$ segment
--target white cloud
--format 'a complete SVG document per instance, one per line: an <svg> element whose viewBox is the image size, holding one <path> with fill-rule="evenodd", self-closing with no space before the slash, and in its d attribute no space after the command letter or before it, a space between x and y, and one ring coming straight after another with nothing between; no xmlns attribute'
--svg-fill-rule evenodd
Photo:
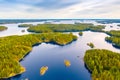
<svg viewBox="0 0 120 80"><path fill-rule="evenodd" d="M120 4L119 6L120 1L118 0L107 0L103 1L99 0L81 0L81 2L75 4L67 7L58 9L50 10L48 9L46 10L40 7L30 6L31 5L20 4L14 5L8 8L4 8L4 7L0 9L3 12L0 12L0 18L120 18ZM64 3L66 3L70 1L73 2L71 1L75 2L72 0L60 0ZM43 0L37 0L38 2ZM25 2L30 1L28 0ZM29 0L31 1L33 0ZM78 0L74 0L76 1Z"/></svg>

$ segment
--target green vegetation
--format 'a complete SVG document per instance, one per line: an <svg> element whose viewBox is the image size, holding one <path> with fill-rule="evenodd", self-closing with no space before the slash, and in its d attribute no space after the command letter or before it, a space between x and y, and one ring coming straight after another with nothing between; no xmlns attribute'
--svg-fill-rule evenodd
<svg viewBox="0 0 120 80"><path fill-rule="evenodd" d="M11 77L24 72L25 71L25 67L24 69L20 64L19 61L32 50L32 46L33 46L40 43L45 42L47 42L61 45L65 45L77 39L78 38L71 33L70 34L54 33L42 33L40 34L32 34L19 36L15 35L16 36L1 37L0 40L0 45L1 43L0 48L0 78L6 78Z"/></svg>
<svg viewBox="0 0 120 80"><path fill-rule="evenodd" d="M0 31L3 31L7 29L8 28L4 26L0 26Z"/></svg>
<svg viewBox="0 0 120 80"><path fill-rule="evenodd" d="M32 24L22 24L18 25L18 27L30 27L34 25Z"/></svg>
<svg viewBox="0 0 120 80"><path fill-rule="evenodd" d="M106 31L107 34L111 36L113 36L120 37L120 31L112 30L110 31Z"/></svg>
<svg viewBox="0 0 120 80"><path fill-rule="evenodd" d="M40 75L44 75L48 69L48 66L42 66L40 69Z"/></svg>
<svg viewBox="0 0 120 80"><path fill-rule="evenodd" d="M118 25L116 26L120 26L120 24Z"/></svg>
<svg viewBox="0 0 120 80"><path fill-rule="evenodd" d="M94 48L94 44L90 42L91 43L87 43L88 46L92 48Z"/></svg>
<svg viewBox="0 0 120 80"><path fill-rule="evenodd" d="M113 52L108 50L100 49L94 49L86 51L86 53L84 57L84 60L87 67L92 73L92 80L120 80L120 54L118 53Z"/></svg>
<svg viewBox="0 0 120 80"><path fill-rule="evenodd" d="M106 33L110 35L110 37L106 37L105 40L108 42L112 43L113 46L119 48L120 48L120 31L110 30L112 31L106 32Z"/></svg>
<svg viewBox="0 0 120 80"><path fill-rule="evenodd" d="M25 32L25 30L21 30L21 32Z"/></svg>
<svg viewBox="0 0 120 80"><path fill-rule="evenodd" d="M64 60L64 63L66 67L69 67L71 64L69 60Z"/></svg>
<svg viewBox="0 0 120 80"><path fill-rule="evenodd" d="M105 26L99 26L101 25L95 26L92 24L38 24L40 25L36 25L28 28L28 31L31 32L41 33L46 32L44 33L49 32L71 32L84 31L88 30L93 31L100 31L101 32L103 28L104 30Z"/></svg>
<svg viewBox="0 0 120 80"><path fill-rule="evenodd" d="M107 37L104 39L108 42L112 43L113 46L117 48L120 48L120 37L112 36L111 37Z"/></svg>
<svg viewBox="0 0 120 80"><path fill-rule="evenodd" d="M83 32L79 32L79 35L82 36L83 34Z"/></svg>

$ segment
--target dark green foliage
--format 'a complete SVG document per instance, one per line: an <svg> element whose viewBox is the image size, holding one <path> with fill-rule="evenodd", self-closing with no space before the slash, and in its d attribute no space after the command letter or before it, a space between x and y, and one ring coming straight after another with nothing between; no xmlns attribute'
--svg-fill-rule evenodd
<svg viewBox="0 0 120 80"><path fill-rule="evenodd" d="M83 34L83 32L79 32L79 35L82 36Z"/></svg>
<svg viewBox="0 0 120 80"><path fill-rule="evenodd" d="M86 44L92 48L94 48L94 44L90 42L91 43L88 43Z"/></svg>
<svg viewBox="0 0 120 80"><path fill-rule="evenodd" d="M30 27L34 25L32 24L22 24L18 25L18 27Z"/></svg>
<svg viewBox="0 0 120 80"><path fill-rule="evenodd" d="M85 64L86 64L88 69L92 72L92 80L120 80L120 54L118 53L113 52L108 50L100 49L93 49L91 50L87 50L85 55L84 58Z"/></svg>
<svg viewBox="0 0 120 80"><path fill-rule="evenodd" d="M118 25L116 26L120 26L120 24Z"/></svg>
<svg viewBox="0 0 120 80"><path fill-rule="evenodd" d="M25 69L21 66L19 62L26 54L32 50L32 46L36 44L38 44L44 42L49 42L61 45L65 45L77 39L77 37L70 33L70 34L54 33L44 33L40 34L33 34L18 36L17 35L15 36L1 37L0 40L0 78L5 78L13 76L17 74L19 74L25 71Z"/></svg>
<svg viewBox="0 0 120 80"><path fill-rule="evenodd" d="M95 26L92 24L38 24L40 25L33 26L28 28L28 31L31 32L41 33L46 32L71 32L84 31L88 30L95 31L102 31L102 28L103 30L105 26Z"/></svg>
<svg viewBox="0 0 120 80"><path fill-rule="evenodd" d="M110 36L112 37L107 37L104 39L108 42L112 43L113 46L117 48L120 48L120 37Z"/></svg>
<svg viewBox="0 0 120 80"><path fill-rule="evenodd" d="M89 27L90 32L91 31L98 32L104 32L102 29L106 28L104 27L106 26L98 25L97 26L93 26Z"/></svg>
<svg viewBox="0 0 120 80"><path fill-rule="evenodd" d="M113 36L120 37L120 31L112 30L111 31L107 31L106 33L111 36Z"/></svg>
<svg viewBox="0 0 120 80"><path fill-rule="evenodd" d="M110 35L110 37L106 37L105 40L111 43L112 43L113 46L119 48L120 48L120 31L110 30L112 31L106 32L106 33Z"/></svg>
<svg viewBox="0 0 120 80"><path fill-rule="evenodd" d="M4 26L0 26L0 31L3 31L7 29L8 28Z"/></svg>

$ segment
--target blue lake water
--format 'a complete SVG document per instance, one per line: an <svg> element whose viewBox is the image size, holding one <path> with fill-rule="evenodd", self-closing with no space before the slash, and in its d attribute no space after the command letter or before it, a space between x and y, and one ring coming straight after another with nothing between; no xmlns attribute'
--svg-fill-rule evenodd
<svg viewBox="0 0 120 80"><path fill-rule="evenodd" d="M34 46L31 52L20 62L22 66L23 66L26 68L26 72L20 75L10 78L10 80L25 80L26 78L29 80L91 80L91 75L87 69L86 68L84 64L83 58L86 50L90 49L90 47L86 45L87 43L92 42L94 43L95 47L95 48L106 49L111 50L116 52L120 52L120 50L115 48L110 44L105 41L105 37L108 36L107 34L98 32L84 31L83 34L83 36L79 36L78 33L79 32L73 32L73 34L78 36L78 40L73 42L70 44L63 46L55 45L51 44L43 43L37 46ZM30 34L26 30L28 28L17 28L18 24L3 24L8 27L8 30L0 32L0 36L4 36L15 35L19 35ZM44 74L46 75L41 76L40 73L40 68L43 66L48 66L48 71ZM64 62L65 59L70 60L71 64L71 66L69 67L65 67ZM116 29L116 24L112 24L114 28L112 29ZM22 32L20 31L24 29L25 29L25 31L23 34ZM111 24L107 25L108 28ZM39 23L35 23L33 24L37 24ZM105 29L108 30L110 29Z"/></svg>

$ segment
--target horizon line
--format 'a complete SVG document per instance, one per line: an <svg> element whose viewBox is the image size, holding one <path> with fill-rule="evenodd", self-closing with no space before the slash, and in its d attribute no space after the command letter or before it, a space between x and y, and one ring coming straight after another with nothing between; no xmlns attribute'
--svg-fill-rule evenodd
<svg viewBox="0 0 120 80"><path fill-rule="evenodd" d="M52 20L53 19L53 20L55 19L58 20L56 19L60 20L61 19L66 20L67 19L72 20L73 19L73 20L77 19L75 20L79 19L77 20L82 19L120 19L120 18L2 18L0 20L7 19L12 19L10 20L15 19L19 19L17 20L22 19L27 19L40 20L46 20L47 19Z"/></svg>

